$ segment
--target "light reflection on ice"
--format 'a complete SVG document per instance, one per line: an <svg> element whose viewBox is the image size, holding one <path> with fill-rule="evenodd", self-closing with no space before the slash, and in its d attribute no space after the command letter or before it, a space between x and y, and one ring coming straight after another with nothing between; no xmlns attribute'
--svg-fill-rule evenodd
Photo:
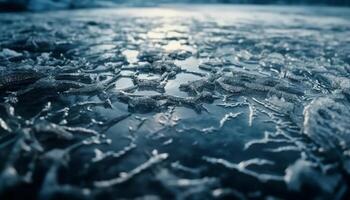
<svg viewBox="0 0 350 200"><path fill-rule="evenodd" d="M137 50L125 50L124 52L123 50L123 55L127 56L126 57L128 62L132 64L137 62L138 61L137 57L139 53Z"/></svg>

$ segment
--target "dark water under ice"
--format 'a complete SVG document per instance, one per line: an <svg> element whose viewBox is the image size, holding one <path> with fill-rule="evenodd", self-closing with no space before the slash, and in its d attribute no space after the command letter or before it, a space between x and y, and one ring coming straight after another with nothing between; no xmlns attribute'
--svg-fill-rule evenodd
<svg viewBox="0 0 350 200"><path fill-rule="evenodd" d="M1 199L231 199L345 199L349 196L350 149L350 10L346 8L306 7L209 6L149 8L76 10L39 13L0 14L0 193Z"/></svg>

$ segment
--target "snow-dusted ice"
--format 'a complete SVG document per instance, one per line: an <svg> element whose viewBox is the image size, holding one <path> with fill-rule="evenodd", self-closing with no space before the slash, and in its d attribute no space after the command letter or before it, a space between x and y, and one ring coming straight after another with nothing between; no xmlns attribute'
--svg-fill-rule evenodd
<svg viewBox="0 0 350 200"><path fill-rule="evenodd" d="M350 8L305 7L196 5L189 7L181 6L144 8L100 9L30 13L0 13L0 188L1 199L168 199L341 199L349 196L350 157Z"/></svg>

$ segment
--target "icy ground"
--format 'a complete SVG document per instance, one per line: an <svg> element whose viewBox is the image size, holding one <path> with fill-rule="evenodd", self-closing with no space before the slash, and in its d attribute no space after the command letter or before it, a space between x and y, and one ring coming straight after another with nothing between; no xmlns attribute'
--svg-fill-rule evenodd
<svg viewBox="0 0 350 200"><path fill-rule="evenodd" d="M0 195L0 199L185 199L342 199L349 195L350 159L350 10L336 8L214 6L61 11L41 13L0 14Z"/></svg>

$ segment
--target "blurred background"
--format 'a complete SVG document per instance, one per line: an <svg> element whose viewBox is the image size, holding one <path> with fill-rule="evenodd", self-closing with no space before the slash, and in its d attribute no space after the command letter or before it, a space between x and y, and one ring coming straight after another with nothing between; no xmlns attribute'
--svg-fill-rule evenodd
<svg viewBox="0 0 350 200"><path fill-rule="evenodd" d="M266 4L289 5L319 5L342 6L350 6L350 0L175 0L110 0L0 0L0 11L43 11L47 10L68 9L87 8L102 7L125 6L155 6L160 4L189 3L187 4L212 3L237 4Z"/></svg>

